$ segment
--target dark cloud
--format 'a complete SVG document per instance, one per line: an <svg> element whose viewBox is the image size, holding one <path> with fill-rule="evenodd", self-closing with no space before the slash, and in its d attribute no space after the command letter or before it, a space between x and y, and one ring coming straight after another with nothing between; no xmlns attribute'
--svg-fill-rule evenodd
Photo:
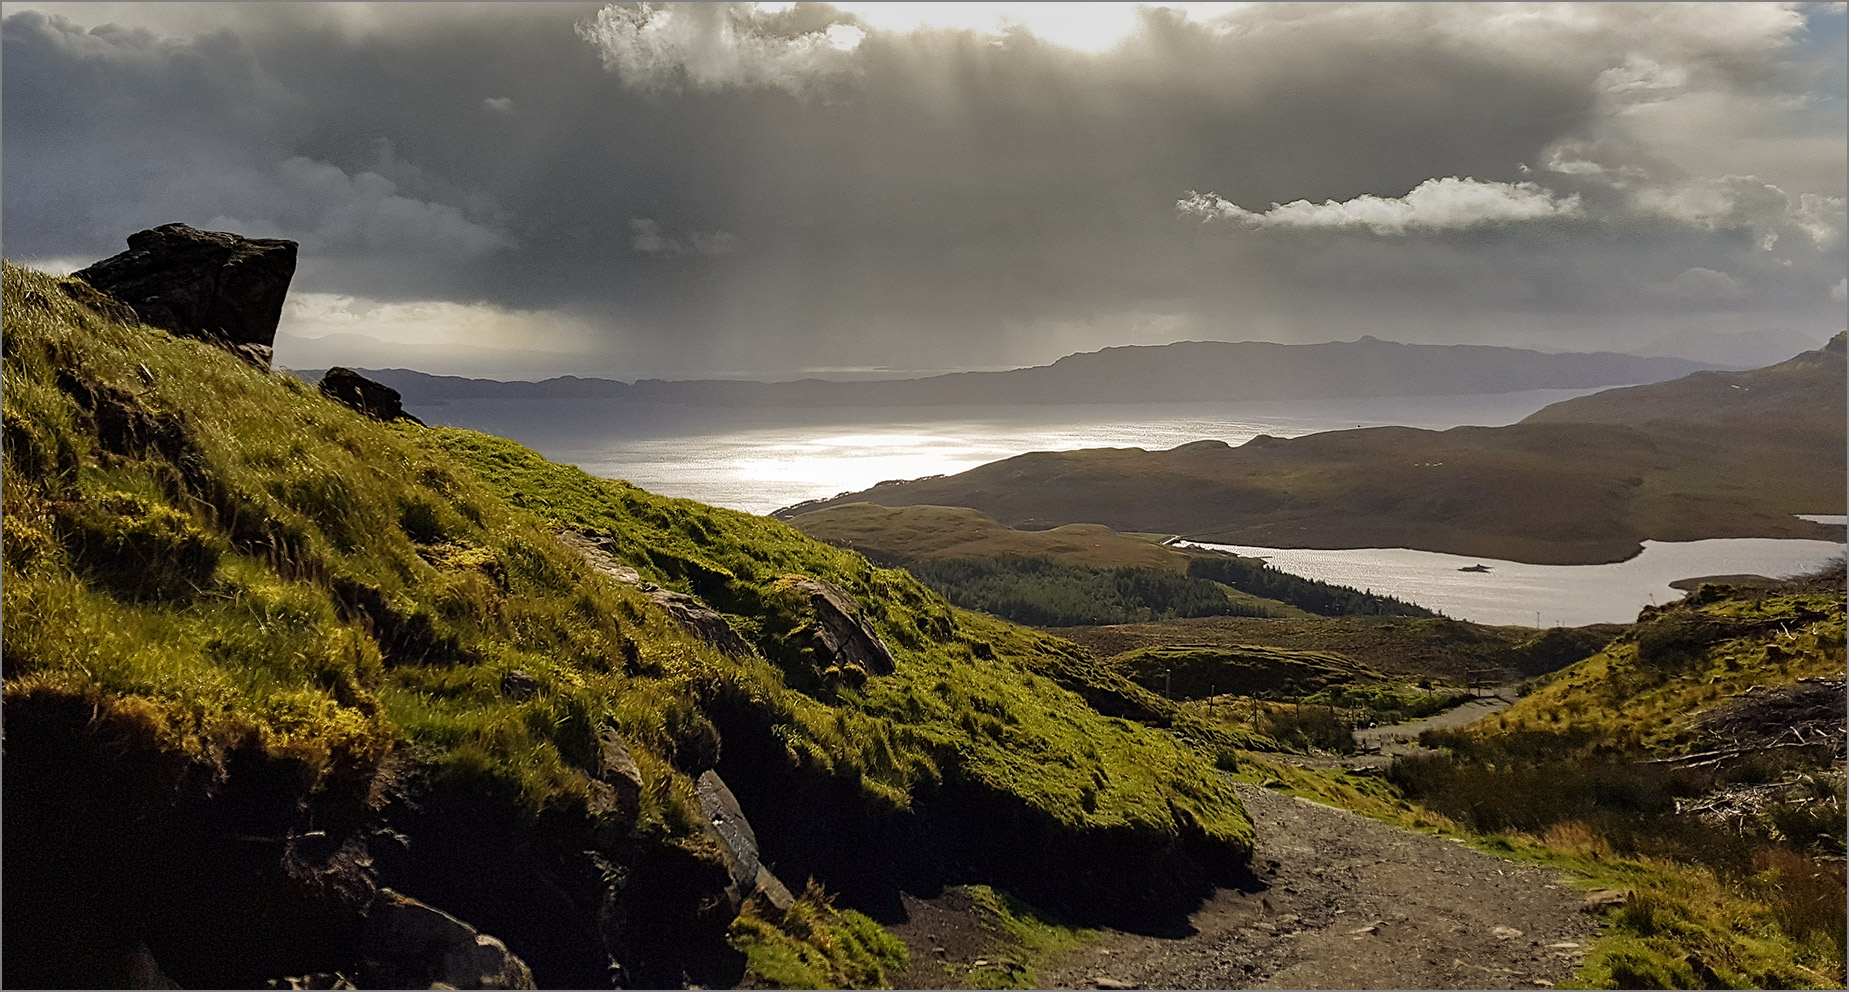
<svg viewBox="0 0 1849 992"><path fill-rule="evenodd" d="M1826 7L1306 5L1247 8L1212 21L1149 8L1138 32L1109 52L1072 51L1023 32L891 31L874 18L810 3L772 12L740 6L179 4L45 6L8 13L4 27L6 251L18 257L101 258L138 227L174 220L303 240L302 292L360 297L360 306L300 308L298 333L365 332L349 323L312 324L313 314L408 313L418 303L476 307L465 342L571 354L569 370L627 376L848 365L973 366L1049 360L1066 351L1188 337L1324 340L1361 334L1567 347L1640 345L1680 331L1782 326L1820 338L1841 324L1844 170L1842 14ZM458 348L479 369L493 354Z"/></svg>

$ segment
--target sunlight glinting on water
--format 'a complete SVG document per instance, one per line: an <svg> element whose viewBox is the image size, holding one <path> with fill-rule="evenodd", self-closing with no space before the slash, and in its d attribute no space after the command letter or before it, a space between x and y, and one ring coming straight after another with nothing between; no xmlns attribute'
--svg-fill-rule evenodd
<svg viewBox="0 0 1849 992"><path fill-rule="evenodd" d="M1390 424L1441 430L1465 424L1491 426L1512 423L1550 403L1596 390L1576 389L1459 396L1125 404L1091 404L916 408L714 409L587 400L461 400L411 409L426 422L469 427L518 439L550 458L573 463L596 475L624 479L651 491L756 513L870 487L880 482L959 472L1026 452L1133 446L1157 451L1208 438L1238 446L1263 433L1279 437Z"/></svg>
<svg viewBox="0 0 1849 992"><path fill-rule="evenodd" d="M1025 452L1104 447L1169 448L1208 436L1238 445L1263 432L1286 438L1312 432L1316 427L1272 422L1248 423L1174 421L1145 425L1110 423L1044 429L992 422L938 423L923 431L896 425L890 429L823 435L804 428L765 428L721 433L702 438L692 452L686 438L619 441L620 449L573 459L592 474L620 477L651 490L761 514L806 500L869 488L881 482L960 472Z"/></svg>
<svg viewBox="0 0 1849 992"><path fill-rule="evenodd" d="M1265 559L1274 567L1293 574L1397 597L1460 619L1490 624L1545 626L1632 622L1642 608L1675 600L1684 594L1668 585L1671 581L1707 575L1748 574L1782 577L1811 571L1845 553L1844 545L1828 541L1761 539L1715 539L1690 542L1643 542L1643 552L1627 561L1602 565L1550 566L1403 549L1312 550L1205 544L1197 545ZM1459 569L1487 565L1488 572L1466 572Z"/></svg>

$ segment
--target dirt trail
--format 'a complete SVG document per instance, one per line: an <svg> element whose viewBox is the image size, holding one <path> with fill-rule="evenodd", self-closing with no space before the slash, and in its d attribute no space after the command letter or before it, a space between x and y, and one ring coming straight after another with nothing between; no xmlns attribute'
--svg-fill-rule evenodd
<svg viewBox="0 0 1849 992"><path fill-rule="evenodd" d="M1446 729L1460 727L1512 705L1519 696L1519 684L1498 686L1484 697L1473 699L1427 718L1383 726L1362 728L1354 732L1355 741L1365 750L1380 749L1391 754L1397 746L1415 742L1421 732L1430 729ZM1417 750L1415 745L1404 750Z"/></svg>
<svg viewBox="0 0 1849 992"><path fill-rule="evenodd" d="M1170 939L1107 931L1097 940L1037 969L1042 988L1543 988L1570 978L1596 927L1596 920L1580 911L1582 897L1557 873L1485 855L1448 840L1394 828L1342 810L1243 784L1238 787L1258 830L1254 863L1265 888L1250 893L1224 889L1191 917L1194 935Z"/></svg>

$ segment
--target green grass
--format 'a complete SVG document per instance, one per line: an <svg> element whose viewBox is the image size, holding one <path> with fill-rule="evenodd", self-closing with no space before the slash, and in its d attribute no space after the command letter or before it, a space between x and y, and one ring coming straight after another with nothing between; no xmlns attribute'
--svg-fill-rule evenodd
<svg viewBox="0 0 1849 992"><path fill-rule="evenodd" d="M892 974L904 971L910 958L905 945L861 912L836 908L827 894L812 882L806 891L782 914L771 910L767 919L762 906L749 906L730 926L731 943L745 953L750 973L773 987L797 989L889 988Z"/></svg>
<svg viewBox="0 0 1849 992"><path fill-rule="evenodd" d="M432 443L506 489L509 498L556 523L606 536L650 580L702 596L749 637L765 634L764 589L784 574L806 574L832 582L856 597L897 658L896 674L838 694L838 708L790 698L792 758L860 775L869 788L901 800L912 783L940 772L933 764L904 760L904 754L953 755L965 771L1021 797L1061 822L1173 833L1172 800L1196 818L1211 837L1228 843L1249 844L1243 813L1195 751L1176 746L1167 734L1103 716L1080 702L1070 687L1102 687L1156 705L1160 702L1096 666L1082 651L1067 642L949 606L902 570L876 568L859 555L817 543L778 521L662 497L552 463L508 441L460 429L430 431ZM882 732L897 745L859 756L837 739L843 719L862 734Z"/></svg>
<svg viewBox="0 0 1849 992"><path fill-rule="evenodd" d="M1532 692L1492 719L1497 733L1538 733L1585 738L1579 750L1641 749L1665 755L1686 752L1698 739L1692 720L1710 706L1757 685L1787 685L1807 676L1841 675L1844 669L1845 624L1841 597L1833 593L1749 594L1661 612L1602 652L1542 680Z"/></svg>
<svg viewBox="0 0 1849 992"><path fill-rule="evenodd" d="M1844 804L1841 765L1816 766L1816 758L1749 763L1733 769L1686 769L1645 762L1711 747L1699 717L1750 688L1844 672L1844 608L1840 591L1813 591L1797 582L1784 591L1706 591L1691 602L1647 613L1634 630L1598 654L1551 676L1514 706L1460 730L1427 732L1424 739L1446 753L1397 761L1385 778L1297 769L1251 754L1240 763L1243 776L1394 822L1468 838L1485 850L1559 867L1587 887L1617 888L1635 893L1590 951L1576 979L1586 987L1839 987L1844 974L1844 876L1839 856ZM1712 826L1677 812L1677 801L1742 778L1807 782L1818 803L1800 807L1772 804L1738 823Z"/></svg>
<svg viewBox="0 0 1849 992"><path fill-rule="evenodd" d="M1097 931L1070 925L1058 917L1029 905L1006 892L982 885L968 886L976 916L995 936L996 940L983 955L984 964L970 966L961 976L969 987L983 989L1029 989L1039 987L1035 967L1047 958L1096 939Z"/></svg>
<svg viewBox="0 0 1849 992"><path fill-rule="evenodd" d="M588 835L601 816L591 786L600 729L615 729L631 746L645 781L635 840L699 844L690 775L713 749L715 708L743 709L767 727L792 775L851 783L868 807L900 809L949 778L1010 798L1070 835L1120 834L1162 851L1184 837L1235 861L1250 851L1251 824L1213 765L1242 740L1175 711L1068 642L954 608L902 571L880 568L772 520L662 497L557 464L503 438L365 419L288 376L266 374L207 344L112 321L87 303L88 287L9 265L5 267L4 527L5 697L10 718L40 700L79 698L134 726L146 746L211 767L242 741L303 763L315 784L361 791L388 754L400 755L463 787L505 797L535 819ZM896 672L851 685L806 672L786 641L795 617L775 586L792 573L826 579L851 593L897 657ZM554 535L563 526L598 534L649 581L697 595L723 613L758 653L733 658L686 634L639 591L598 575ZM1086 699L1113 700L1161 714L1174 733L1100 714ZM515 671L538 684L533 694L502 691Z"/></svg>

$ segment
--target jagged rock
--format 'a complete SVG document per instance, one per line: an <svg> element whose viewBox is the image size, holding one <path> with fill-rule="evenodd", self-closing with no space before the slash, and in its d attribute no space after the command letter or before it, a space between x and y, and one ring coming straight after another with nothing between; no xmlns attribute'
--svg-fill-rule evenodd
<svg viewBox="0 0 1849 992"><path fill-rule="evenodd" d="M137 943L128 956L128 976L127 987L133 989L158 989L163 990L178 989L182 987L164 973L145 943Z"/></svg>
<svg viewBox="0 0 1849 992"><path fill-rule="evenodd" d="M395 389L365 377L347 368L337 366L328 369L319 383L319 389L325 395L361 413L382 421L405 419L422 425L422 421L403 410L400 393Z"/></svg>
<svg viewBox="0 0 1849 992"><path fill-rule="evenodd" d="M626 744L613 728L605 727L599 731L599 766L592 784L594 810L600 817L598 839L600 846L608 847L620 841L634 826L640 811L640 799L644 783L639 768Z"/></svg>
<svg viewBox="0 0 1849 992"><path fill-rule="evenodd" d="M817 667L825 673L859 671L872 674L890 674L894 667L893 656L849 594L829 582L805 576L786 576L777 581L777 591L801 598L809 622L796 632L793 639L811 651Z"/></svg>
<svg viewBox="0 0 1849 992"><path fill-rule="evenodd" d="M474 927L442 911L389 889L380 889L368 911L364 941L367 969L362 984L368 987L486 989L536 989L530 968L498 939L479 933Z"/></svg>
<svg viewBox="0 0 1849 992"><path fill-rule="evenodd" d="M74 276L131 306L141 322L179 334L216 342L263 369L271 367L274 337L296 263L298 244L290 240L246 238L232 233L201 231L177 222L138 232L126 238L130 249L76 272Z"/></svg>
<svg viewBox="0 0 1849 992"><path fill-rule="evenodd" d="M303 975L271 980L266 983L266 988L302 992L306 990L352 990L357 988L346 977L338 973L326 972L316 972Z"/></svg>
<svg viewBox="0 0 1849 992"><path fill-rule="evenodd" d="M594 570L624 584L638 586L642 584L641 576L636 569L618 560L609 549L609 542L581 532L567 529L557 533L561 542L577 551Z"/></svg>
<svg viewBox="0 0 1849 992"><path fill-rule="evenodd" d="M505 673L500 684L500 692L509 699L521 700L529 699L538 692L540 685L536 678L524 670L516 669Z"/></svg>
<svg viewBox="0 0 1849 992"><path fill-rule="evenodd" d="M557 535L563 543L577 551L593 569L619 582L642 588L656 605L660 607L685 630L726 654L741 657L753 655L753 647L739 635L722 616L708 607L696 597L644 583L636 569L616 559L608 549L609 543L587 534L571 530L561 530Z"/></svg>
<svg viewBox="0 0 1849 992"><path fill-rule="evenodd" d="M752 654L752 648L730 625L724 618L693 596L669 590L657 588L648 592L649 598L670 615L680 626L722 652L734 656L743 657Z"/></svg>
<svg viewBox="0 0 1849 992"><path fill-rule="evenodd" d="M1600 888L1587 891L1582 899L1581 912L1599 913L1625 905L1629 901L1630 895L1629 891Z"/></svg>
<svg viewBox="0 0 1849 992"><path fill-rule="evenodd" d="M736 798L716 772L707 770L696 781L696 791L708 833L721 849L739 901L755 896L763 900L779 911L787 910L794 900L788 889L760 860L757 839Z"/></svg>

